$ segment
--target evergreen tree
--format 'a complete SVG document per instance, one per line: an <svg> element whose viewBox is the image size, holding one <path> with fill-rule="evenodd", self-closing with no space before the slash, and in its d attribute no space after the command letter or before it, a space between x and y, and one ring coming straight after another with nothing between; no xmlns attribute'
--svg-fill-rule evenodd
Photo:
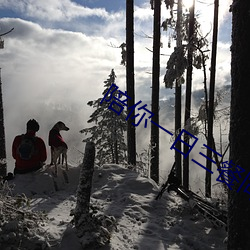
<svg viewBox="0 0 250 250"><path fill-rule="evenodd" d="M208 43L206 37L203 37L200 31L200 25L194 14L194 8L195 0L193 0L193 5L190 9L190 13L183 13L182 8L182 4L183 0L177 0L177 13L174 10L175 1L169 0L165 2L166 8L170 10L170 16L162 24L163 29L166 31L172 30L169 35L169 40L168 47L171 47L171 41L173 37L176 41L176 46L167 63L166 72L164 79L166 88L173 88L175 83L176 92L175 93L175 136L177 137L182 129L181 124L181 117L182 113L181 108L182 107L181 102L182 85L185 81L183 75L187 69L186 80L186 90L185 114L184 121L185 125L184 129L188 131L193 127L192 122L194 118L190 116L192 87L192 78L193 66L197 69L203 69L205 94L206 96L206 73L205 62L208 57L204 53L208 51L207 49ZM179 140L174 147L187 156L183 159L183 169L181 165L182 155L177 151L175 151L176 173L178 178L182 181L185 188L189 188L189 159L188 152L190 143L189 142L191 138L184 134L184 144L183 146Z"/></svg>
<svg viewBox="0 0 250 250"><path fill-rule="evenodd" d="M7 171L6 154L5 137L4 117L3 103L2 96L2 89L1 72L1 68L0 70L0 176L4 177L5 176L6 176Z"/></svg>
<svg viewBox="0 0 250 250"><path fill-rule="evenodd" d="M216 67L217 48L218 26L219 4L219 0L215 0L214 3L214 14L213 35L212 44L211 59L210 78L209 97L208 114L207 112L208 118L207 117L208 122L207 146L216 150L214 147L213 129L214 107L214 95L215 89ZM211 173L208 171L206 171L205 186L205 193L207 197L211 197ZM208 149L207 148L207 153L206 168L210 170L211 172L212 168L212 162L207 159L212 158L212 151Z"/></svg>
<svg viewBox="0 0 250 250"><path fill-rule="evenodd" d="M105 163L115 163L117 164L125 162L127 149L126 145L124 141L124 133L127 129L126 120L126 111L123 109L119 115L113 110L109 109L110 101L102 101L106 93L108 93L108 97L105 98L108 99L110 95L108 92L112 84L115 84L115 80L116 76L114 70L112 69L108 79L104 83L105 89L102 97L94 101L90 101L86 104L96 109L90 116L88 123L95 123L95 125L89 128L85 128L80 131L81 133L90 134L92 135L82 141L87 142L94 142L96 146L96 156L97 164L101 165ZM119 112L121 107L113 104L112 108ZM118 96L118 90L112 94L113 98Z"/></svg>
<svg viewBox="0 0 250 250"><path fill-rule="evenodd" d="M153 48L153 59L152 82L152 92L151 96L152 96L151 110L154 115L151 120L158 124L159 124L159 92L160 80L159 82L160 74L160 31L161 9L161 1L154 1L154 25ZM157 183L159 183L159 127L153 124L151 126L151 162L150 175L153 180Z"/></svg>
<svg viewBox="0 0 250 250"><path fill-rule="evenodd" d="M132 98L128 100L128 107L135 105L135 91L134 68L134 1L132 0L126 0L126 89L128 96ZM135 166L136 164L136 127L132 124L132 120L128 118L127 125L127 134L128 156L128 164L131 165ZM132 114L132 118L135 114L135 111L133 109Z"/></svg>
<svg viewBox="0 0 250 250"><path fill-rule="evenodd" d="M250 112L249 97L250 87L249 83L250 75L250 66L249 62L250 52L250 34L248 30L250 23L250 17L249 13L250 7L250 0L234 0L231 7L232 15L232 26L231 67L232 86L231 87L231 102L230 125L230 159L232 167L231 171L235 177L232 188L229 193L228 212L228 250L246 250L250 249L250 233L249 223L250 221L249 180L250 164L249 166L250 138L249 128L250 120ZM244 173L236 174L239 169L237 165L241 167L244 171Z"/></svg>

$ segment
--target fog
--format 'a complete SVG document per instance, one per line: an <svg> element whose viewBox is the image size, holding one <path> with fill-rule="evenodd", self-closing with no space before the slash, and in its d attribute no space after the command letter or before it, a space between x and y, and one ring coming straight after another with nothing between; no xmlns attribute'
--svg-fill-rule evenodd
<svg viewBox="0 0 250 250"><path fill-rule="evenodd" d="M34 118L39 122L40 128L37 135L43 138L47 147L49 161L48 135L49 131L56 122L61 120L71 129L67 132L63 131L62 135L69 146L69 163L75 165L80 163L84 149L83 135L78 132L85 127L92 126L86 122L94 110L87 105L88 101L100 98L104 89L102 84L108 77L113 68L117 77L116 83L121 90L125 90L126 82L125 76L126 72L125 67L120 65L121 57L121 50L117 47L125 41L125 11L121 10L111 13L101 10L97 12L89 11L87 16L82 8L74 9L71 4L64 12L75 11L74 16L71 12L64 15L58 11L54 17L44 4L43 15L37 10L41 7L33 8L36 12L28 13L29 7L16 8L15 0L1 3L0 8L8 6L16 11L21 11L24 18L0 18L0 30L4 32L14 27L14 31L4 37L5 47L0 53L0 61L4 109L4 115L8 171L12 171L14 167L14 162L11 155L11 147L14 137L18 134L25 133L27 120ZM152 54L148 49L152 49L152 39L146 37L152 35L152 11L147 2L143 5L135 7L135 73L136 101L142 100L150 105L151 95L151 88ZM221 38L218 44L217 75L216 83L218 88L230 84L230 43L220 30ZM168 134L160 130L160 181L164 180L174 159L174 152L170 148L173 142ZM192 112L196 113L203 93L203 73L195 70L193 76L194 82L193 87L194 95ZM173 131L174 111L171 101L162 106L160 112L160 125L169 130ZM160 101L173 100L175 90L165 89L163 81L168 56L161 56ZM150 126L145 130L141 124L137 130L137 154L148 147L150 140ZM225 8L220 14L220 28L227 30L230 17ZM163 33L162 38L163 47L160 51L165 55L170 54L173 48L166 47L168 39ZM206 30L211 30L211 15L206 23ZM81 19L94 15L102 18L97 20ZM199 154L200 146L197 146L197 150L191 153L195 155ZM191 178L195 179L198 170L191 174ZM203 16L203 23L208 16ZM183 99L185 92L185 84L183 90ZM65 4L72 1L64 1ZM166 16L165 10L162 16ZM207 11L201 12L205 15ZM27 5L31 3L27 0Z"/></svg>

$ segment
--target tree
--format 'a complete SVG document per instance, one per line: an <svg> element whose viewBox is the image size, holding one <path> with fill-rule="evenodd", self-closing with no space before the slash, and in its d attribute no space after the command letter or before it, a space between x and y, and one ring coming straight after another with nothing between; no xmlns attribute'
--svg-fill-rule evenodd
<svg viewBox="0 0 250 250"><path fill-rule="evenodd" d="M91 194L93 171L94 173L95 148L95 144L92 142L87 142L86 144L84 157L80 172L79 182L76 194L77 198L76 205L74 212L74 222L77 235L81 243L82 249L99 249L105 245L109 243L112 231L115 227L115 218L111 217L100 213L102 212L93 211L93 206L91 206L90 198Z"/></svg>
<svg viewBox="0 0 250 250"><path fill-rule="evenodd" d="M229 192L228 210L228 241L227 250L246 250L250 249L250 230L249 226L250 218L250 211L249 191L247 191L249 180L249 175L242 187L243 181L249 173L250 169L249 161L250 143L250 133L249 129L250 119L250 110L249 99L250 87L249 83L250 75L250 65L249 61L250 55L250 33L247 31L250 26L250 17L249 13L250 7L250 0L234 0L231 7L232 15L232 35L231 58L231 106L230 129L230 133L229 137L230 143L230 160L234 166L232 170L236 172L236 165L240 166L245 171L236 177L241 177L239 182L234 181L234 184Z"/></svg>
<svg viewBox="0 0 250 250"><path fill-rule="evenodd" d="M2 94L2 87L1 72L1 68L0 71L0 176L4 177L7 173L7 166L6 153L5 136L4 117L3 103ZM0 49L3 49L4 47L4 42L1 38L1 36L4 36L8 34L14 30L14 28L13 28L7 32L0 34Z"/></svg>
<svg viewBox="0 0 250 250"><path fill-rule="evenodd" d="M216 63L217 47L218 25L218 18L219 4L219 0L215 0L214 3L214 18L213 29L212 48L211 59L210 80L209 96L208 115L208 127L207 142L207 146L214 149L213 129L214 107L214 93L215 85ZM211 173L208 171L206 171L205 186L205 193L207 197L211 197ZM212 166L212 162L208 159L210 158L211 160L212 156L212 151L208 149L207 148L207 153L206 168L210 170L211 172Z"/></svg>
<svg viewBox="0 0 250 250"><path fill-rule="evenodd" d="M161 1L154 1L154 24L153 47L153 61L152 84L152 97L151 110L153 114L152 121L159 125L159 88L160 66L160 30L161 8ZM153 124L151 126L151 160L150 175L153 180L157 183L159 182L159 127Z"/></svg>
<svg viewBox="0 0 250 250"><path fill-rule="evenodd" d="M134 1L132 0L127 0L126 3L126 81L127 95L132 98L128 100L128 107L134 106L135 102L134 77ZM136 165L136 131L135 127L132 123L132 119L128 119L127 122L127 134L128 156L128 164L131 165ZM133 109L132 116L132 118L135 114L135 111Z"/></svg>
<svg viewBox="0 0 250 250"><path fill-rule="evenodd" d="M92 184L92 179L94 170L95 150L95 144L92 142L87 142L86 145L85 149L85 153L82 166L81 166L79 182L77 192L77 198L76 207L74 213L74 219L76 227L80 226L78 224L84 223L83 222L83 220L80 221L81 216L85 220L87 220L89 216L90 200Z"/></svg>
<svg viewBox="0 0 250 250"><path fill-rule="evenodd" d="M115 113L120 111L121 107L113 104L111 107L117 111L110 109L109 110L110 102L102 101L104 97L108 92L112 84L115 83L115 78L116 78L114 70L112 69L108 79L104 83L105 89L102 97L94 101L90 101L86 104L97 109L90 115L89 123L96 123L93 127L83 129L79 132L87 134L91 134L91 136L83 140L85 143L90 141L95 143L97 152L96 157L97 163L101 165L105 163L116 163L116 164L125 162L126 158L125 154L127 150L126 145L124 141L124 134L127 128L126 125L126 113L123 109L119 115ZM119 96L117 90L112 96Z"/></svg>
<svg viewBox="0 0 250 250"><path fill-rule="evenodd" d="M187 81L186 90L185 119L184 118L185 130L192 134L197 133L197 126L195 126L195 117L191 117L190 113L191 105L192 68L202 69L204 73L204 78L205 94L206 96L206 71L205 62L207 58L203 50L208 44L206 37L203 37L200 31L200 25L194 15L194 7L195 1L193 0L193 5L190 9L190 14L183 14L181 17L182 11L182 1L178 1L177 21L174 20L173 9L174 1L164 1L168 3L167 8L170 8L171 17L166 19L162 25L165 31L170 28L175 31L173 36L176 40L176 46L167 63L167 70L164 79L166 88L173 88L175 82L176 87L175 106L175 132L177 137L181 129L181 84L185 82L183 75L187 68L186 83ZM189 142L190 139L185 133L184 138L183 154L186 156L183 160L183 176L181 170L181 148L181 143L179 140L175 145L175 149L179 150L179 152L175 152L175 157L177 169L177 175L180 180L183 178L183 184L185 188L189 188L189 156L188 158ZM169 47L172 45L169 41Z"/></svg>
<svg viewBox="0 0 250 250"><path fill-rule="evenodd" d="M182 85L179 79L176 79L175 84L175 131L180 131L181 129L181 116L182 118L181 111L181 101L182 89ZM178 0L177 12L176 33L177 38L176 39L176 44L177 48L182 47L182 36L181 32L182 28L182 0ZM182 166L181 162L182 158L180 153L176 150L175 152L176 172L177 176L182 183ZM177 141L176 145L175 146L177 150L181 151L181 141ZM176 132L176 139L178 135Z"/></svg>
<svg viewBox="0 0 250 250"><path fill-rule="evenodd" d="M2 96L2 87L1 74L1 70L0 73L0 176L5 177L7 173L7 169L6 154L5 137L4 117L3 103Z"/></svg>
<svg viewBox="0 0 250 250"><path fill-rule="evenodd" d="M182 22L183 17L182 13L182 0L178 0L177 7L177 17L175 23L173 16L173 12L174 0L166 1L165 2L167 9L171 8L170 9L171 18L166 20L162 25L166 31L168 25L174 27L176 35L176 46L174 51L172 55L171 55L167 64L167 70L164 79L165 84L166 88L172 88L175 81L175 133L176 139L181 129L181 97L183 78L182 76L186 67L185 49L182 43L182 28L183 20ZM179 153L181 150L181 141L177 141L175 145L176 151L175 150L176 173L178 178L182 183L182 179L181 154Z"/></svg>
<svg viewBox="0 0 250 250"><path fill-rule="evenodd" d="M186 126L190 125L191 121L190 122L191 101L192 83L193 61L193 55L194 47L192 46L194 37L195 16L194 14L195 4L195 0L193 0L193 3L189 10L189 18L188 35L188 39L189 47L188 45L187 64L186 85L186 89L185 110L185 116L184 121ZM184 136L184 140L185 142L183 150L185 155L187 154L187 157L184 157L183 162L183 186L187 189L189 189L189 157L188 153L189 147L189 138L188 136Z"/></svg>

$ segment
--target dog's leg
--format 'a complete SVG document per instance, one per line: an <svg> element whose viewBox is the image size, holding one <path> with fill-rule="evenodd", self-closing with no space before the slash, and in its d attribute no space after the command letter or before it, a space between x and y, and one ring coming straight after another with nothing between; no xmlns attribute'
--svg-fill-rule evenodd
<svg viewBox="0 0 250 250"><path fill-rule="evenodd" d="M57 169L58 171L57 166L57 162L59 155L58 151L56 150L54 150L53 155L53 160L55 171L55 176L57 176L57 171L58 173Z"/></svg>
<svg viewBox="0 0 250 250"><path fill-rule="evenodd" d="M65 160L66 170L66 171L70 170L68 169L67 158L67 152L65 152L64 155Z"/></svg>
<svg viewBox="0 0 250 250"><path fill-rule="evenodd" d="M57 164L60 164L61 162L61 154L59 154L58 157Z"/></svg>
<svg viewBox="0 0 250 250"><path fill-rule="evenodd" d="M67 150L65 147L62 151L62 155L61 153L62 157L62 166L64 163L65 161L66 170L68 171L67 156Z"/></svg>
<svg viewBox="0 0 250 250"><path fill-rule="evenodd" d="M62 163L62 167L63 166L65 159L65 155L63 151L61 154Z"/></svg>

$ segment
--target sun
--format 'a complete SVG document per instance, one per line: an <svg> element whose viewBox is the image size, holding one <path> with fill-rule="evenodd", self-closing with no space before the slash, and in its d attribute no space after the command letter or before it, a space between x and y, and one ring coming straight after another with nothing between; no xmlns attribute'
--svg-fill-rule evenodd
<svg viewBox="0 0 250 250"><path fill-rule="evenodd" d="M183 3L184 7L188 8L192 7L193 3L193 0L183 0Z"/></svg>

